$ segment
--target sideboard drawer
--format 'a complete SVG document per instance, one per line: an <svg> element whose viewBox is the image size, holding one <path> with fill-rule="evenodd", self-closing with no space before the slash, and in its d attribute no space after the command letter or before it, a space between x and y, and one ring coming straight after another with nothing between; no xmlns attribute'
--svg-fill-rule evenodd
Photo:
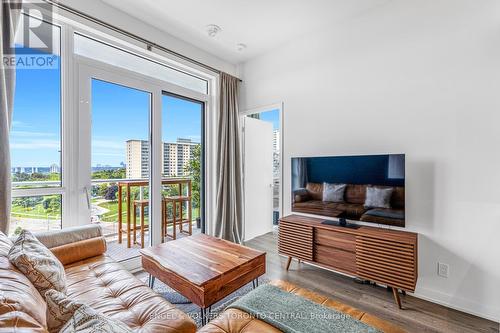
<svg viewBox="0 0 500 333"><path fill-rule="evenodd" d="M313 261L313 228L309 226L281 221L280 220L278 238L278 250L280 254L284 254L288 256L310 261Z"/></svg>
<svg viewBox="0 0 500 333"><path fill-rule="evenodd" d="M315 254L315 262L325 265L333 269L352 274L356 274L356 257L355 253L353 253L330 247L319 245L315 245L314 256Z"/></svg>
<svg viewBox="0 0 500 333"><path fill-rule="evenodd" d="M352 234L319 228L315 228L315 235L314 240L316 244L333 247L346 251L355 253L356 247L356 236Z"/></svg>

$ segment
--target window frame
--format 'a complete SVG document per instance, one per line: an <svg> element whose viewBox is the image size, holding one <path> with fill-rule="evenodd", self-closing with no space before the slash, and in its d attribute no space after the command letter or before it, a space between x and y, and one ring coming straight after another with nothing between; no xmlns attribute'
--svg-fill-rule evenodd
<svg viewBox="0 0 500 333"><path fill-rule="evenodd" d="M64 105L67 79L67 69L65 60L68 56L67 44L64 42L67 34L67 28L54 20L50 22L30 12L31 6L23 5L23 9L21 15L31 16L39 19L50 25L58 27L60 32L60 48L59 52L60 60L60 83L59 100L60 112L59 116L60 136L60 167L61 173L60 186L46 187L16 188L12 187L11 193L12 201L17 198L24 197L30 197L54 195L61 195L61 219L60 228L64 228L64 221L69 219L68 184L68 176L69 160L66 152L69 140L67 128L68 118L66 114ZM15 105L14 112L15 114Z"/></svg>
<svg viewBox="0 0 500 333"><path fill-rule="evenodd" d="M216 178L215 142L217 121L219 74L176 56L156 49L147 50L143 44L117 32L101 26L70 13L53 12L51 24L59 27L61 32L60 48L61 84L60 94L61 104L61 187L46 188L12 189L12 198L58 194L61 194L61 228L81 225L82 221L78 217L82 196L86 196L85 190L79 187L79 145L78 130L79 89L78 66L83 62L90 62L114 73L126 72L135 77L141 77L139 73L131 72L74 54L74 37L75 33L95 39L147 59L200 78L208 82L208 90L205 95L171 83L148 77L148 81L162 87L160 94L164 91L185 96L205 103L204 114L205 118L203 140L205 144L203 160L204 170L204 181L202 185L205 189L204 201L206 233L212 234L213 214L215 210ZM23 3L23 13L35 16L28 9L35 9L43 13L45 9L37 6L36 3ZM161 131L157 134L161 138Z"/></svg>

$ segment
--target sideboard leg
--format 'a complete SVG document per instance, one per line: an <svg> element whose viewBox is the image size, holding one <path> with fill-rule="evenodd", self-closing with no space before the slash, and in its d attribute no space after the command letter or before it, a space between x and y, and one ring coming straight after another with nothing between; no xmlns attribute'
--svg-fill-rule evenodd
<svg viewBox="0 0 500 333"><path fill-rule="evenodd" d="M291 263L292 257L288 257L288 260L286 265L286 269L288 272Z"/></svg>
<svg viewBox="0 0 500 333"><path fill-rule="evenodd" d="M395 301L398 306L399 309L402 309L402 305L398 289L394 287L392 287L393 294L394 298Z"/></svg>

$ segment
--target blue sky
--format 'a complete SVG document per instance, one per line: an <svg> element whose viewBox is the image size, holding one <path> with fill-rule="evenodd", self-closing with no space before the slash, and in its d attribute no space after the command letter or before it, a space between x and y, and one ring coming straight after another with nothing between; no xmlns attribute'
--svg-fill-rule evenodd
<svg viewBox="0 0 500 333"><path fill-rule="evenodd" d="M54 163L60 165L59 157L60 143L60 117L61 113L60 98L60 70L30 70L18 69L11 136L11 154L13 167L26 167L33 166L40 167L49 166ZM116 166L125 161L125 142L129 139L147 139L149 128L149 93L93 79L92 86L92 165L109 165ZM162 141L175 142L180 136L200 143L201 133L201 104L169 96L163 96L162 129Z"/></svg>
<svg viewBox="0 0 500 333"><path fill-rule="evenodd" d="M48 69L29 70L25 69L17 69L16 89L11 137L11 154L13 167L47 167L54 163L60 166L61 128L60 120L61 116L60 93L61 89L60 70ZM103 165L119 166L121 162L125 162L125 142L130 139L147 140L149 129L149 119L150 97L149 93L93 79L92 86L92 166ZM162 140L166 142L174 142L179 138L187 138L199 143L201 139L201 118L202 106L198 103L166 95L162 99L163 110L162 115ZM260 114L261 119L273 123L274 130L279 128L279 110L271 110Z"/></svg>
<svg viewBox="0 0 500 333"><path fill-rule="evenodd" d="M280 128L279 119L279 110L277 109L273 110L272 110L260 113L260 119L265 121L272 122L273 124L273 129L278 129Z"/></svg>
<svg viewBox="0 0 500 333"><path fill-rule="evenodd" d="M14 108L10 140L11 148L12 167L23 166L49 166L54 163L59 165L60 135L60 71L52 69L16 69L16 91L14 101Z"/></svg>
<svg viewBox="0 0 500 333"><path fill-rule="evenodd" d="M101 81L94 80L92 84L92 166L99 164L116 166L125 161L125 142L130 139L148 140L149 124L150 93L133 89ZM202 108L200 104L169 96L162 96L162 141L167 142L174 142L179 138L188 138L198 143L201 139L201 114Z"/></svg>

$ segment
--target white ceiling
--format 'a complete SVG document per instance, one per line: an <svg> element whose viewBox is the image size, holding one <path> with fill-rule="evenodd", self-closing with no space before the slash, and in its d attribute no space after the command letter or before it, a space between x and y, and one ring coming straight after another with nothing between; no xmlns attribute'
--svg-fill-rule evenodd
<svg viewBox="0 0 500 333"><path fill-rule="evenodd" d="M101 0L116 8L180 39L184 40L206 51L234 64L246 61L254 57L264 53L299 36L360 14L365 11L384 4L391 0L169 0L165 1L153 0ZM208 37L206 30L207 24L217 24L223 29L215 38ZM236 46L239 42L248 45L244 51L238 51Z"/></svg>

